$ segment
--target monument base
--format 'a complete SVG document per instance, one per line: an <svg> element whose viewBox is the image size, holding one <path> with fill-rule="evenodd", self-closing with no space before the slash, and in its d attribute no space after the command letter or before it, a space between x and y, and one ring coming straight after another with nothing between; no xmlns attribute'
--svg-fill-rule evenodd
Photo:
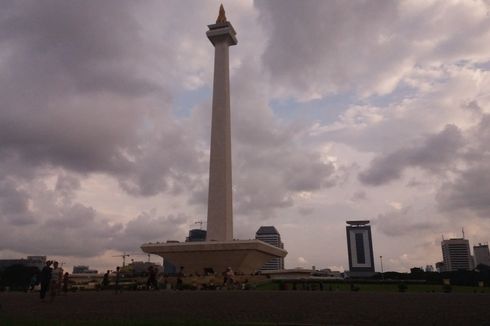
<svg viewBox="0 0 490 326"><path fill-rule="evenodd" d="M250 274L254 273L272 258L286 257L287 251L258 240L236 240L232 241L215 241L172 243L150 243L144 244L140 247L145 253L158 255L169 261L178 269L183 266L185 274L197 274L202 275L207 272L212 271L216 273L223 273L229 266L237 273Z"/></svg>

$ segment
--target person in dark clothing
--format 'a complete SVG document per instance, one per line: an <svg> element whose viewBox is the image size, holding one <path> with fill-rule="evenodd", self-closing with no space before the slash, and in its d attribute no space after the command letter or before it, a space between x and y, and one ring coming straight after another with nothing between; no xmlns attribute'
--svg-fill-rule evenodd
<svg viewBox="0 0 490 326"><path fill-rule="evenodd" d="M119 265L116 269L115 286L115 293L117 293L121 292L121 290L119 285L120 279L120 269Z"/></svg>
<svg viewBox="0 0 490 326"><path fill-rule="evenodd" d="M158 285L156 275L157 277L157 269L152 266L151 265L148 269L148 278L147 283L146 285L148 290L151 288L155 290L158 290Z"/></svg>
<svg viewBox="0 0 490 326"><path fill-rule="evenodd" d="M51 280L52 271L51 266L50 268L52 262L51 261L47 261L40 274L40 283L41 287L40 292L40 296L41 300L44 300L46 293L49 289L49 285Z"/></svg>
<svg viewBox="0 0 490 326"><path fill-rule="evenodd" d="M39 277L37 272L36 274L34 274L31 278L29 286L29 291L32 292L33 292L36 285L39 284L39 280L38 279Z"/></svg>
<svg viewBox="0 0 490 326"><path fill-rule="evenodd" d="M103 290L108 288L109 284L109 276L110 272L108 269L107 271L104 275L103 277L101 289Z"/></svg>
<svg viewBox="0 0 490 326"><path fill-rule="evenodd" d="M62 283L62 289L65 294L68 292L69 280L69 273L67 272L65 272L63 276Z"/></svg>
<svg viewBox="0 0 490 326"><path fill-rule="evenodd" d="M182 266L181 265L178 275L176 287L176 290L182 290L183 288L183 283L184 271L184 267Z"/></svg>

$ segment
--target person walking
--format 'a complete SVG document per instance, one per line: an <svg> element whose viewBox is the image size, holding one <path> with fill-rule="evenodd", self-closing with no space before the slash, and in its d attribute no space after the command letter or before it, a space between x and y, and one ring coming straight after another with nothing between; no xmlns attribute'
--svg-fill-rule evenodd
<svg viewBox="0 0 490 326"><path fill-rule="evenodd" d="M45 299L46 293L48 291L52 273L51 265L51 261L46 261L46 265L43 268L40 274L40 283L41 287L40 292L40 299L43 300Z"/></svg>
<svg viewBox="0 0 490 326"><path fill-rule="evenodd" d="M157 269L153 267L155 266L150 266L148 269L148 278L146 286L149 291L151 289L158 290L158 285L156 275L157 277Z"/></svg>
<svg viewBox="0 0 490 326"><path fill-rule="evenodd" d="M63 270L59 265L57 261L56 260L53 264L53 268L49 288L51 301L53 301L55 296L57 295L60 289L63 276Z"/></svg>

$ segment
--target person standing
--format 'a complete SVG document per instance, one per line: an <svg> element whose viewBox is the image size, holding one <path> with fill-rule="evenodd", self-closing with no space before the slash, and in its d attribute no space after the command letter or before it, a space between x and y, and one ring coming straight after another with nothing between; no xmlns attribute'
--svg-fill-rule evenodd
<svg viewBox="0 0 490 326"><path fill-rule="evenodd" d="M29 286L29 291L32 292L33 292L34 288L38 283L39 285L39 282L38 277L39 279L38 273L35 273L31 278Z"/></svg>
<svg viewBox="0 0 490 326"><path fill-rule="evenodd" d="M108 269L107 271L104 275L103 277L101 289L103 290L108 288L109 284L109 276L110 272Z"/></svg>
<svg viewBox="0 0 490 326"><path fill-rule="evenodd" d="M69 279L69 273L67 272L63 275L62 288L62 289L65 295L66 295L68 291Z"/></svg>
<svg viewBox="0 0 490 326"><path fill-rule="evenodd" d="M176 286L176 290L183 290L183 282L184 272L184 268L185 267L181 266L179 271L178 274Z"/></svg>
<svg viewBox="0 0 490 326"><path fill-rule="evenodd" d="M120 268L119 265L116 269L115 286L115 292L116 294L120 292L121 292L120 285L119 286L120 280Z"/></svg>
<svg viewBox="0 0 490 326"><path fill-rule="evenodd" d="M49 288L50 293L51 301L53 301L55 296L57 295L60 289L63 276L63 270L59 265L57 261L53 262L53 267L50 284L50 290Z"/></svg>
<svg viewBox="0 0 490 326"><path fill-rule="evenodd" d="M226 279L226 283L225 285L227 289L230 289L234 287L235 281L235 275L231 267L228 267L225 273Z"/></svg>
<svg viewBox="0 0 490 326"><path fill-rule="evenodd" d="M148 269L148 273L147 288L149 290L151 288L155 290L158 290L158 286L156 277L157 275L157 269L152 266L151 265Z"/></svg>
<svg viewBox="0 0 490 326"><path fill-rule="evenodd" d="M51 261L46 261L46 265L43 268L40 274L40 283L41 287L40 292L40 300L44 300L47 290L48 292L50 282L51 280L52 272L51 265Z"/></svg>

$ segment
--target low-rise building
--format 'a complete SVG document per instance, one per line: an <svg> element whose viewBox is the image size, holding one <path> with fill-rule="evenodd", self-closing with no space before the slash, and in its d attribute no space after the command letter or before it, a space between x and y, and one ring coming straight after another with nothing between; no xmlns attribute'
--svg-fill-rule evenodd
<svg viewBox="0 0 490 326"><path fill-rule="evenodd" d="M92 270L86 265L75 265L77 266L73 266L72 274L96 274L99 272L96 270Z"/></svg>
<svg viewBox="0 0 490 326"><path fill-rule="evenodd" d="M0 259L0 270L3 270L11 266L18 265L29 267L36 267L40 270L43 268L46 263L46 256L27 256L27 259L22 258L16 259Z"/></svg>

